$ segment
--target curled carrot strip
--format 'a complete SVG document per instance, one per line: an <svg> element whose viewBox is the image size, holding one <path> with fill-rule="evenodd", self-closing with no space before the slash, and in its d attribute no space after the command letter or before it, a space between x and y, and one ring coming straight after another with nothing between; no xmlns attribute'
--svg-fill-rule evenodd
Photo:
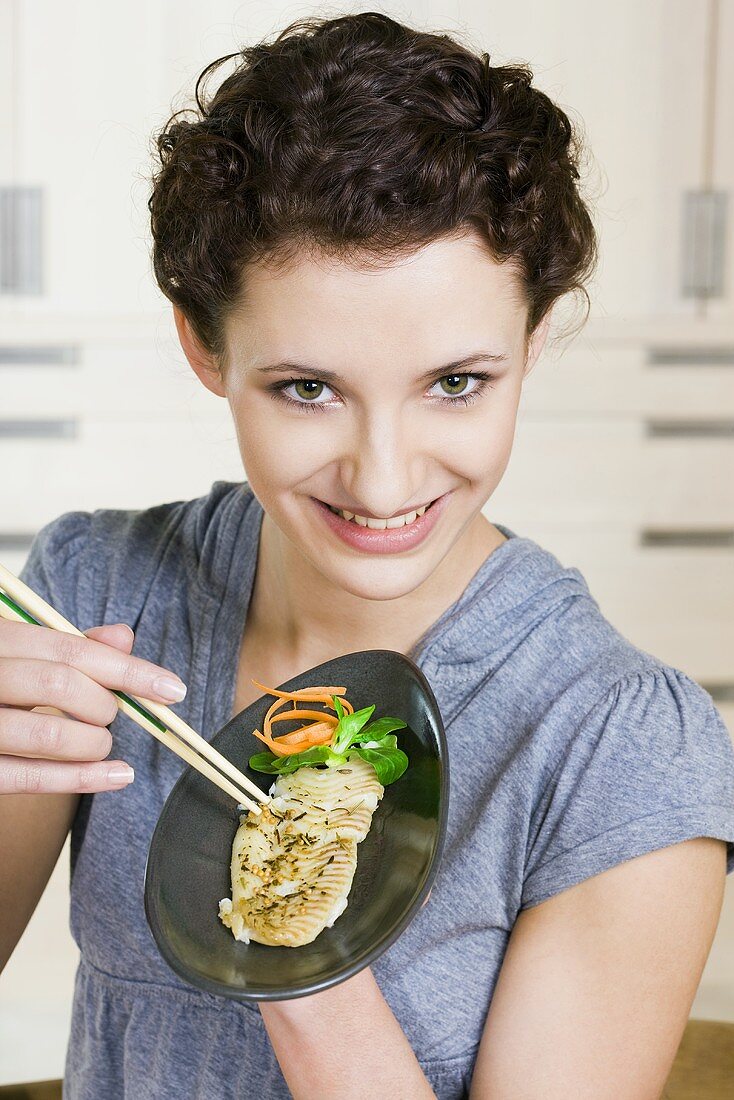
<svg viewBox="0 0 734 1100"><path fill-rule="evenodd" d="M286 692L281 690L268 687L251 678L251 682L268 694L272 694L285 699L307 699L311 698L315 695L340 695L346 693L346 687L313 687Z"/></svg>
<svg viewBox="0 0 734 1100"><path fill-rule="evenodd" d="M317 710L297 709L297 702L321 702L336 713L336 708L332 696L344 695L346 687L313 687L290 692L267 687L253 678L252 683L265 692L277 697L268 709L263 724L264 733L257 730L253 731L254 735L268 746L274 755L283 756L301 752L314 745L331 745L338 720L336 715ZM304 719L312 717L315 721L287 734L274 738L272 730L273 723L282 720ZM352 704L345 697L339 701L346 715L354 713ZM276 715L277 711L289 701L293 703L293 709Z"/></svg>
<svg viewBox="0 0 734 1100"><path fill-rule="evenodd" d="M291 744L303 740L306 734L312 743L326 743L332 739L333 731L333 727L326 723L312 723L288 734L279 736L273 738L274 742L281 744Z"/></svg>
<svg viewBox="0 0 734 1100"><path fill-rule="evenodd" d="M319 711L311 710L294 710L290 711L274 716L271 721L275 722L283 720L289 720L292 718L314 718L337 725L338 720L336 716Z"/></svg>
<svg viewBox="0 0 734 1100"><path fill-rule="evenodd" d="M307 739L299 741L293 744L285 745L271 740L261 734L259 730L253 730L253 734L265 743L275 756L281 756L292 755L303 751L311 747L311 742Z"/></svg>
<svg viewBox="0 0 734 1100"><path fill-rule="evenodd" d="M272 738L272 723L281 719L306 717L311 716L321 721L331 721L336 725L338 720L335 715L329 715L321 711L293 710L274 717L274 712L286 703L286 699L282 698L275 701L269 709L266 715L264 723L264 729L265 735Z"/></svg>

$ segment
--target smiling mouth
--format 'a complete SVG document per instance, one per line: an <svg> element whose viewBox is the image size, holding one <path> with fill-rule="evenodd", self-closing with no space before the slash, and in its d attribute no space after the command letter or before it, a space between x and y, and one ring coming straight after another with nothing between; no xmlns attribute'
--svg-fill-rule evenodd
<svg viewBox="0 0 734 1100"><path fill-rule="evenodd" d="M435 498L431 501L410 512L386 519L366 516L346 510L339 509L325 501L318 501L324 506L344 520L362 527L380 530L392 530L411 525L427 512L439 498Z"/></svg>

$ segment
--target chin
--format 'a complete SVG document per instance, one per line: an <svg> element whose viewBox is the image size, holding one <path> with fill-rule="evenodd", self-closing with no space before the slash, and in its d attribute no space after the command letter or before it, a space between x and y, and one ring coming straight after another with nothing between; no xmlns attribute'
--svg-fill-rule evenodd
<svg viewBox="0 0 734 1100"><path fill-rule="evenodd" d="M417 561L405 558L401 563L393 559L388 563L385 557L359 559L355 557L350 564L345 565L334 563L334 568L330 569L324 559L315 560L308 555L314 566L331 585L347 592L357 598L376 602L396 600L409 594L421 585L434 570L422 563L419 570Z"/></svg>

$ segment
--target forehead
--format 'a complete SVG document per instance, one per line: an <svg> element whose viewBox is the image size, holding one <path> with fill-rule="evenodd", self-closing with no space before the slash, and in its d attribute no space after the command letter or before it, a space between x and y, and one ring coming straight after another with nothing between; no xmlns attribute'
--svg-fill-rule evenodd
<svg viewBox="0 0 734 1100"><path fill-rule="evenodd" d="M527 307L515 262L497 263L477 234L468 233L458 237L441 238L400 257L377 261L346 260L311 250L298 251L284 264L261 262L249 266L245 275L241 302L226 322L229 346L254 356L333 352L336 357L365 350L374 354L381 346L392 353L409 348L418 356L455 353L459 344L491 338L499 350L509 353L524 335Z"/></svg>

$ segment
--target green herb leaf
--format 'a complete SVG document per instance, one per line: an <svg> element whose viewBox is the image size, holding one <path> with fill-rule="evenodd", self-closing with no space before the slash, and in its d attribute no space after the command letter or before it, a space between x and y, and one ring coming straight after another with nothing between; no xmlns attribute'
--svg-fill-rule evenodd
<svg viewBox="0 0 734 1100"><path fill-rule="evenodd" d="M334 705L335 710L339 719L341 719L346 713L339 697L337 696L332 696L332 701Z"/></svg>
<svg viewBox="0 0 734 1100"><path fill-rule="evenodd" d="M349 714L341 716L335 730L333 743L335 752L342 753L349 747L358 736L360 731L375 710L375 704Z"/></svg>
<svg viewBox="0 0 734 1100"><path fill-rule="evenodd" d="M361 730L360 740L378 740L394 730L406 727L407 723L402 719L385 716L380 718L366 726Z"/></svg>
<svg viewBox="0 0 734 1100"><path fill-rule="evenodd" d="M314 746L303 752L282 758L281 774L286 774L302 766L324 763L328 767L335 767L345 763L348 758L344 755L334 752L329 746L323 745L321 746Z"/></svg>
<svg viewBox="0 0 734 1100"><path fill-rule="evenodd" d="M397 747L397 738L393 735L388 735L380 740L379 744L368 748L362 745L354 745L349 751L349 755L357 755L372 764L376 772L379 781L384 787L398 779L406 770L409 762L406 754Z"/></svg>
<svg viewBox="0 0 734 1100"><path fill-rule="evenodd" d="M278 768L272 765L281 758L268 751L262 751L250 757L248 763L252 770L274 774L278 773Z"/></svg>
<svg viewBox="0 0 734 1100"><path fill-rule="evenodd" d="M329 767L337 766L346 762L347 756L333 752L328 746L313 746L303 752L280 757L266 751L253 755L249 760L249 766L254 770L274 774L289 774L300 767L324 763Z"/></svg>

